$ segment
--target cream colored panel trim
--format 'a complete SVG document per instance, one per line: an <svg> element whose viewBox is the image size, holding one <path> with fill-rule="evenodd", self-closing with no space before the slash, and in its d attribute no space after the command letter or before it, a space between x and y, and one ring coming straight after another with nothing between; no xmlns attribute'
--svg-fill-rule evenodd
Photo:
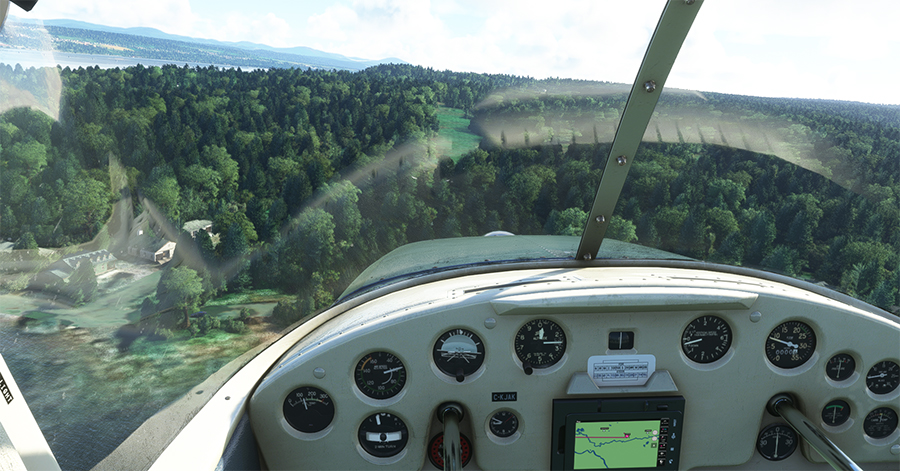
<svg viewBox="0 0 900 471"><path fill-rule="evenodd" d="M645 288L603 288L515 295L489 301L497 315L532 315L537 314L633 312L688 311L702 309L729 310L750 308L759 296L755 293L730 290L694 288L660 287L649 287Z"/></svg>

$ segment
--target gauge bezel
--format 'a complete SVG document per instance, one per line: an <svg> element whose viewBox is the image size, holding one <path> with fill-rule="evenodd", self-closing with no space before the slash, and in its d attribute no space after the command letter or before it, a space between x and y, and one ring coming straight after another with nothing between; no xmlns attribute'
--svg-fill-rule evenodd
<svg viewBox="0 0 900 471"><path fill-rule="evenodd" d="M524 366L527 361L533 369L545 369L550 368L558 364L565 356L568 345L567 342L568 337L562 325L555 321L547 318L539 318L530 320L523 324L517 331L513 340L513 350L518 360ZM542 323L553 326L552 330L556 331L561 336L561 340L553 340L562 342L561 350L542 352L527 352L523 353L523 351L531 347L534 342L525 340L519 338L526 333L522 331L534 323ZM527 355L535 354L546 355L551 359L538 363L531 362Z"/></svg>
<svg viewBox="0 0 900 471"><path fill-rule="evenodd" d="M306 385L308 386L298 386L285 395L282 401L282 417L289 428L294 432L306 438L318 438L330 431L335 421L337 410L334 400L327 392L322 389L315 386ZM290 396L300 393L301 390L305 396L307 391L314 391L316 395L323 395L327 398L328 402L323 404L329 412L326 416L328 417L328 422L323 425L318 424L314 427L309 427L309 424L299 424L296 419L292 420L288 413L289 402Z"/></svg>
<svg viewBox="0 0 900 471"><path fill-rule="evenodd" d="M447 371L444 364L452 360L444 360L438 353L445 342L456 335L463 335L471 338L476 347L478 354L475 358L476 361L462 365L464 379L463 383L479 377L484 368L487 351L486 345L479 334L472 329L467 327L454 327L443 332L431 343L432 364L436 370L443 377L454 383L458 383L456 380L456 371Z"/></svg>
<svg viewBox="0 0 900 471"><path fill-rule="evenodd" d="M834 428L839 428L845 425L849 421L850 421L853 410L848 401L841 399L835 399L828 402L822 409L820 416L824 425ZM843 419L838 423L830 423L827 419L827 409L834 406L840 406L846 408L846 412L844 416L842 412Z"/></svg>
<svg viewBox="0 0 900 471"><path fill-rule="evenodd" d="M756 446L757 453L765 459L769 461L781 461L788 458L797 450L799 437L795 431L787 423L772 423L763 428L759 433L757 437ZM792 436L792 442L789 447L789 452L779 457L772 457L766 454L761 448L761 446L766 446L761 444L764 434L776 428L781 428L785 430L785 433ZM783 433L779 431L778 433Z"/></svg>
<svg viewBox="0 0 900 471"><path fill-rule="evenodd" d="M360 393L368 398L379 401L393 399L403 391L408 380L408 372L405 364L399 356L389 351L381 349L382 350L373 350L361 356L354 367L352 373L354 384ZM375 391L370 390L359 382L366 380L362 374L361 369L365 360L374 355L387 355L393 358L393 361L399 362L402 369L398 371L398 376L390 389L385 390L383 394L379 394Z"/></svg>
<svg viewBox="0 0 900 471"><path fill-rule="evenodd" d="M409 439L409 428L404 420L398 415L389 411L379 411L365 417L360 423L357 428L357 443L363 451L371 457L377 460L387 460L387 462L395 462L406 450ZM399 422L403 429L400 430L402 443L399 446L399 448L388 453L382 453L376 450L370 449L365 443L369 443L363 439L364 427L378 416L386 416L390 416L394 421Z"/></svg>
<svg viewBox="0 0 900 471"><path fill-rule="evenodd" d="M691 320L685 327L682 332L681 339L681 345L682 351L687 358L693 362L706 365L720 360L726 356L730 351L734 336L733 330L727 320L718 315L712 314L705 314ZM717 341L708 346L702 346L693 347L689 350L685 343L687 341L688 329L694 326L693 332L697 332L697 328L694 324L708 318L713 319L726 329L725 335L727 335L726 340L722 341L721 338ZM701 357L706 353L710 354L708 358ZM701 346L707 342L700 342Z"/></svg>
<svg viewBox="0 0 900 471"><path fill-rule="evenodd" d="M885 359L877 362L867 370L865 384L866 382L866 388L872 395L883 396L890 395L898 391L900 387L900 364L890 359ZM880 365L885 365L884 371L893 371L897 376L896 380L888 383L879 382L877 378L874 382L869 379ZM882 391L880 386L883 384L887 384L891 388ZM877 391L873 388L873 384L878 385L879 390Z"/></svg>
<svg viewBox="0 0 900 471"><path fill-rule="evenodd" d="M890 407L884 406L876 408L871 411L863 418L862 423L863 433L867 439L879 441L882 440L889 439L896 434L900 425L900 418L897 411ZM886 434L882 436L873 436L869 433L870 417L880 410L884 410L892 412L894 424L892 429Z"/></svg>
<svg viewBox="0 0 900 471"><path fill-rule="evenodd" d="M817 335L814 328L807 322L799 319L792 319L780 323L769 332L764 343L764 352L765 356L771 365L786 370L792 370L803 366L813 359L816 352L817 342ZM799 324L806 327L810 335L811 339L797 339L800 340L806 340L808 347L802 351L797 360L789 358L785 359L780 357L780 355L774 355L769 351L777 351L778 343L772 339L777 333L779 340L782 333L777 330L785 328L792 324ZM791 333L789 336L796 335L800 335Z"/></svg>
<svg viewBox="0 0 900 471"><path fill-rule="evenodd" d="M848 352L840 352L831 356L825 363L824 370L825 368L825 374L828 379L836 383L843 383L853 379L857 366L855 357ZM834 360L842 356L849 358L852 366L846 376L842 378L838 377L833 377L830 372L831 364Z"/></svg>

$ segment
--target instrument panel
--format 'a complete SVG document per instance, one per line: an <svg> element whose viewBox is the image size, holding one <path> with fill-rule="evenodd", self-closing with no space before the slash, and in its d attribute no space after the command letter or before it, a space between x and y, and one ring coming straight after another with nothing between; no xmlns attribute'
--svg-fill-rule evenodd
<svg viewBox="0 0 900 471"><path fill-rule="evenodd" d="M897 422L900 375L897 348L900 332L898 322L795 287L748 276L678 268L641 269L621 267L511 271L446 279L388 293L329 318L327 311L314 320L318 324L282 358L260 385L250 401L251 422L267 466L274 469L439 469L442 425L434 413L440 404L453 400L465 409L460 426L469 469L550 469L552 456L567 452L551 445L563 432L554 429L553 401L594 400L612 407L624 400L682 397L685 405L679 447L668 454L670 470L758 463L763 466L828 466L800 440L785 448L791 428L765 411L765 403L777 392L792 392L805 416L816 419L828 436L858 463L897 464L891 449L900 439ZM622 364L603 370L604 382L592 377L591 357ZM649 428L644 438L654 454L658 445ZM652 356L654 367L628 361ZM624 456L609 439L608 456Z"/></svg>

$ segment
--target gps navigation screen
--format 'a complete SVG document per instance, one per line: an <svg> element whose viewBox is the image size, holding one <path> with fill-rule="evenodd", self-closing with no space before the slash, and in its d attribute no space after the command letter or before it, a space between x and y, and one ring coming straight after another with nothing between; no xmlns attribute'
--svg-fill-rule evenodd
<svg viewBox="0 0 900 471"><path fill-rule="evenodd" d="M575 428L574 469L608 469L656 467L660 442L660 420L648 420L646 421L597 422L577 422Z"/></svg>

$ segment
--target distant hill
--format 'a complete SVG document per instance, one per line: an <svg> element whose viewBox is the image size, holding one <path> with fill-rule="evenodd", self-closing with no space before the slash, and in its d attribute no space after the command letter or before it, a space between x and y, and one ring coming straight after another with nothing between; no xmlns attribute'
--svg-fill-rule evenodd
<svg viewBox="0 0 900 471"><path fill-rule="evenodd" d="M107 26L72 20L36 20L11 17L11 24L20 24L26 32L30 30L37 34L36 28L42 26L51 37L54 49L61 52L122 56L160 60L171 60L175 63L186 62L245 67L292 67L361 70L375 65L391 63L405 64L406 62L396 58L371 60L349 57L301 46L289 48L278 48L250 42L228 42L170 34L153 28L142 27L124 28ZM35 41L35 48L39 47L39 41Z"/></svg>

